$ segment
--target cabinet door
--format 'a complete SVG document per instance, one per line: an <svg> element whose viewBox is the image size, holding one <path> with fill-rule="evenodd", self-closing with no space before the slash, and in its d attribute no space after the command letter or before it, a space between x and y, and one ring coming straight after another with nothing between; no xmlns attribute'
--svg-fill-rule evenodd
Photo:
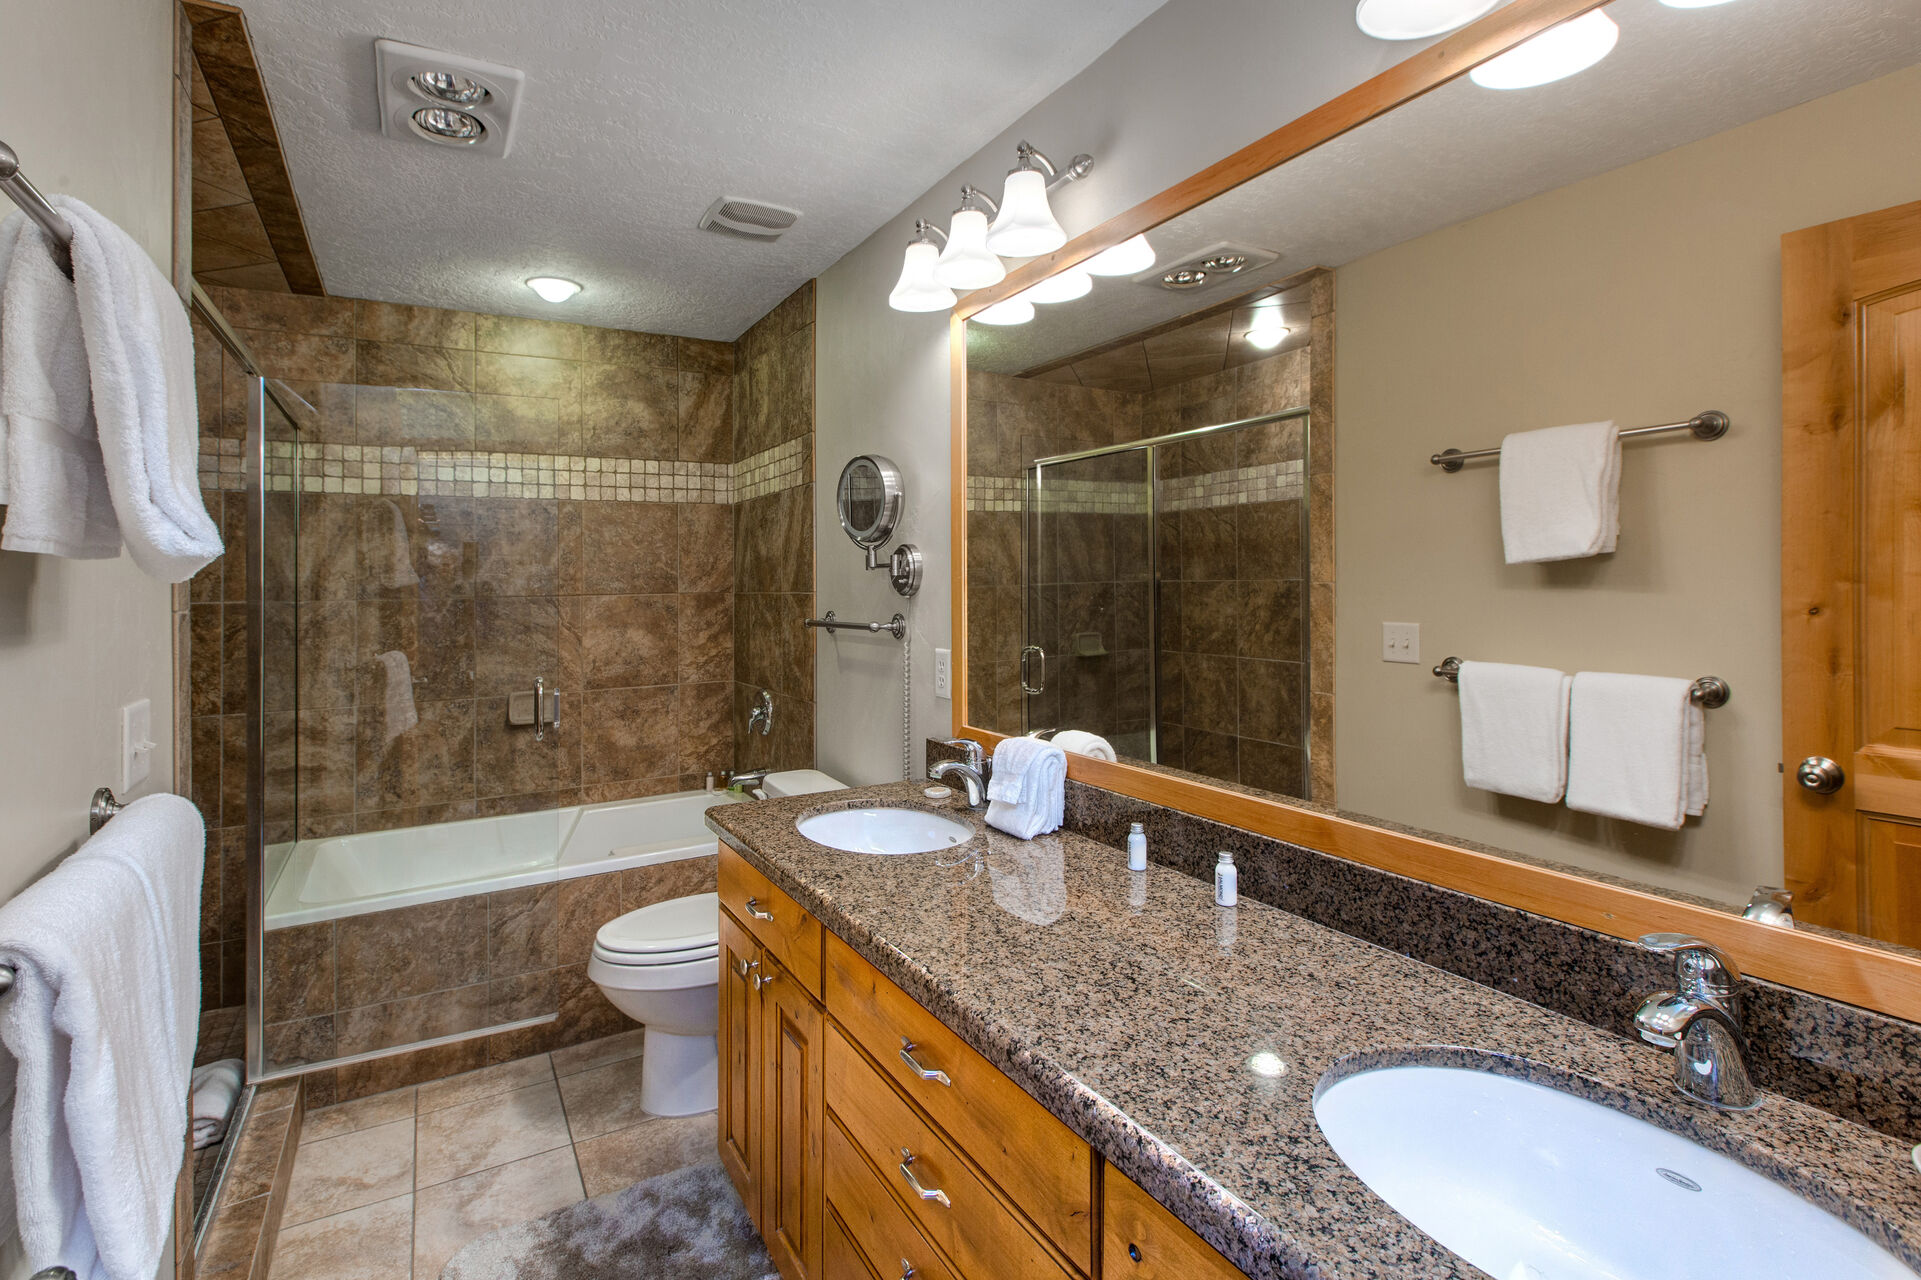
<svg viewBox="0 0 1921 1280"><path fill-rule="evenodd" d="M759 948L743 927L724 911L719 914L720 973L718 1050L720 1070L718 1145L720 1157L756 1226L762 1228L760 1109L762 1095L761 998L754 984L760 962Z"/></svg>
<svg viewBox="0 0 1921 1280"><path fill-rule="evenodd" d="M1103 1276L1108 1280L1244 1280L1243 1273L1132 1181L1110 1166L1105 1169L1103 1180Z"/></svg>
<svg viewBox="0 0 1921 1280"><path fill-rule="evenodd" d="M763 1239L786 1280L818 1280L821 1265L823 1080L822 1063L823 1007L763 950L758 978L762 1013L761 1196Z"/></svg>

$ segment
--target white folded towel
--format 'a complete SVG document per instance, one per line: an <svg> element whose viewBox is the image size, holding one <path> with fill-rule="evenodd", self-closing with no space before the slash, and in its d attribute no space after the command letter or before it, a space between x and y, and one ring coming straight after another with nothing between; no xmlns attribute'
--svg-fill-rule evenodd
<svg viewBox="0 0 1921 1280"><path fill-rule="evenodd" d="M389 650L376 654L376 660L382 665L385 683L384 698L384 727L385 741L390 743L397 737L416 726L418 719L409 660L403 651Z"/></svg>
<svg viewBox="0 0 1921 1280"><path fill-rule="evenodd" d="M1064 818L1065 753L1055 744L1025 737L1005 738L996 746L988 792L987 824L1024 840L1058 829Z"/></svg>
<svg viewBox="0 0 1921 1280"><path fill-rule="evenodd" d="M72 260L101 454L120 532L134 563L149 575L167 582L182 582L224 552L218 529L206 511L198 484L198 434L192 336L187 314L169 280L128 234L79 200L58 196L51 198L73 227Z"/></svg>
<svg viewBox="0 0 1921 1280"><path fill-rule="evenodd" d="M1704 712L1690 701L1690 679L1584 672L1575 675L1571 693L1567 801L1569 808L1671 830L1680 829L1686 817L1703 814L1709 796L1704 744Z"/></svg>
<svg viewBox="0 0 1921 1280"><path fill-rule="evenodd" d="M1471 787L1548 803L1560 802L1567 786L1568 731L1571 678L1559 670L1528 666L1467 661L1460 664L1459 678L1462 754L1465 783Z"/></svg>
<svg viewBox="0 0 1921 1280"><path fill-rule="evenodd" d="M180 797L159 794L132 803L80 850L0 908L0 961L16 970L12 993L0 1006L0 1039L17 1063L10 1132L18 1230L30 1268L67 1265L83 1280L152 1280L169 1233L177 1173L180 1167L199 998L197 947L204 830L198 809Z"/></svg>
<svg viewBox="0 0 1921 1280"><path fill-rule="evenodd" d="M1499 488L1506 563L1512 564L1580 558L1615 551L1619 528L1619 435L1613 421L1559 427L1507 435L1501 446Z"/></svg>
<svg viewBox="0 0 1921 1280"><path fill-rule="evenodd" d="M1116 754L1111 744L1102 736L1089 732L1069 729L1061 731L1054 736L1053 742L1065 751L1107 761L1116 761Z"/></svg>
<svg viewBox="0 0 1921 1280"><path fill-rule="evenodd" d="M0 499L9 504L0 548L89 560L118 557L121 540L96 428L80 307L73 283L61 272L48 238L18 213L0 224L0 253L5 259L4 287L0 287L0 423L4 423L6 477Z"/></svg>
<svg viewBox="0 0 1921 1280"><path fill-rule="evenodd" d="M244 1081L243 1063L238 1059L225 1059L196 1068L192 1071L190 1109L194 1149L199 1150L223 1142Z"/></svg>

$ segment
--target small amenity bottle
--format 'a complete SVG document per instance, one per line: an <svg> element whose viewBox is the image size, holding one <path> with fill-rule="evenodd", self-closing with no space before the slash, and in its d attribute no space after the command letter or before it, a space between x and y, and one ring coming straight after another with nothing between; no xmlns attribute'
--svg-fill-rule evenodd
<svg viewBox="0 0 1921 1280"><path fill-rule="evenodd" d="M1215 901L1217 906L1235 906L1238 900L1238 872L1231 852L1221 851L1218 855L1215 876Z"/></svg>
<svg viewBox="0 0 1921 1280"><path fill-rule="evenodd" d="M1145 871L1147 867L1147 842L1144 830L1144 824L1140 822L1133 822L1127 840L1128 870L1133 871Z"/></svg>

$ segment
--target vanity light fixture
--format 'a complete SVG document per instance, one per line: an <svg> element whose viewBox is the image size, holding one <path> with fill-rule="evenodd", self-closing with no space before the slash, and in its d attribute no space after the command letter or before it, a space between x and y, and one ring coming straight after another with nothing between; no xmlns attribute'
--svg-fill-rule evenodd
<svg viewBox="0 0 1921 1280"><path fill-rule="evenodd" d="M542 276L526 279L525 284L544 300L550 303L559 303L564 302L582 291L582 286L577 282L565 278Z"/></svg>
<svg viewBox="0 0 1921 1280"><path fill-rule="evenodd" d="M987 246L988 211L998 212L998 208L986 194L969 185L963 187L961 203L952 216L947 233L947 243L937 259L934 273L936 281L951 289L972 290L993 286L1006 277L1005 265Z"/></svg>
<svg viewBox="0 0 1921 1280"><path fill-rule="evenodd" d="M1089 274L1099 276L1130 276L1151 268L1155 261L1155 252L1145 235L1141 234L1108 248L1080 265Z"/></svg>
<svg viewBox="0 0 1921 1280"><path fill-rule="evenodd" d="M1068 268L1030 287L1017 296L1031 303L1049 304L1070 301L1087 295L1092 289L1092 276L1081 266Z"/></svg>
<svg viewBox="0 0 1921 1280"><path fill-rule="evenodd" d="M995 304L975 313L970 319L993 325L1014 325L1027 323L1033 320L1036 314L1034 304L1023 294Z"/></svg>
<svg viewBox="0 0 1921 1280"><path fill-rule="evenodd" d="M900 277L889 297L889 304L894 309L907 312L931 312L949 309L956 303L954 292L936 278L936 266L941 250L932 237L945 234L924 220L916 220L916 235L907 248Z"/></svg>
<svg viewBox="0 0 1921 1280"><path fill-rule="evenodd" d="M1463 26L1487 13L1499 4L1502 0L1358 0L1355 21L1365 34L1381 40L1412 40L1437 36Z"/></svg>
<svg viewBox="0 0 1921 1280"><path fill-rule="evenodd" d="M1029 258L1053 252L1065 244L1068 236L1053 215L1046 194L1050 188L1085 175L1094 164L1091 155L1076 155L1065 174L1025 139L1017 145L1017 164L1007 175L999 210L987 236L986 246L1001 256Z"/></svg>
<svg viewBox="0 0 1921 1280"><path fill-rule="evenodd" d="M1596 9L1542 32L1516 47L1473 68L1469 74L1473 82L1487 89L1508 90L1536 87L1566 78L1597 64L1614 48L1620 29L1603 11Z"/></svg>

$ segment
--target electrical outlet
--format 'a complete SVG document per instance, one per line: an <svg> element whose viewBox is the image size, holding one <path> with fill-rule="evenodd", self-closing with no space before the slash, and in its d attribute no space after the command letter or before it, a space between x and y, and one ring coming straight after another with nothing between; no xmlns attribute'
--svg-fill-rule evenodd
<svg viewBox="0 0 1921 1280"><path fill-rule="evenodd" d="M939 648L935 650L934 665L934 691L937 698L951 699L951 649Z"/></svg>
<svg viewBox="0 0 1921 1280"><path fill-rule="evenodd" d="M147 780L151 773L153 753L157 744L152 739L151 700L143 699L121 707L121 774L119 788L123 796Z"/></svg>
<svg viewBox="0 0 1921 1280"><path fill-rule="evenodd" d="M1420 659L1419 623L1383 622L1383 662L1418 664Z"/></svg>

